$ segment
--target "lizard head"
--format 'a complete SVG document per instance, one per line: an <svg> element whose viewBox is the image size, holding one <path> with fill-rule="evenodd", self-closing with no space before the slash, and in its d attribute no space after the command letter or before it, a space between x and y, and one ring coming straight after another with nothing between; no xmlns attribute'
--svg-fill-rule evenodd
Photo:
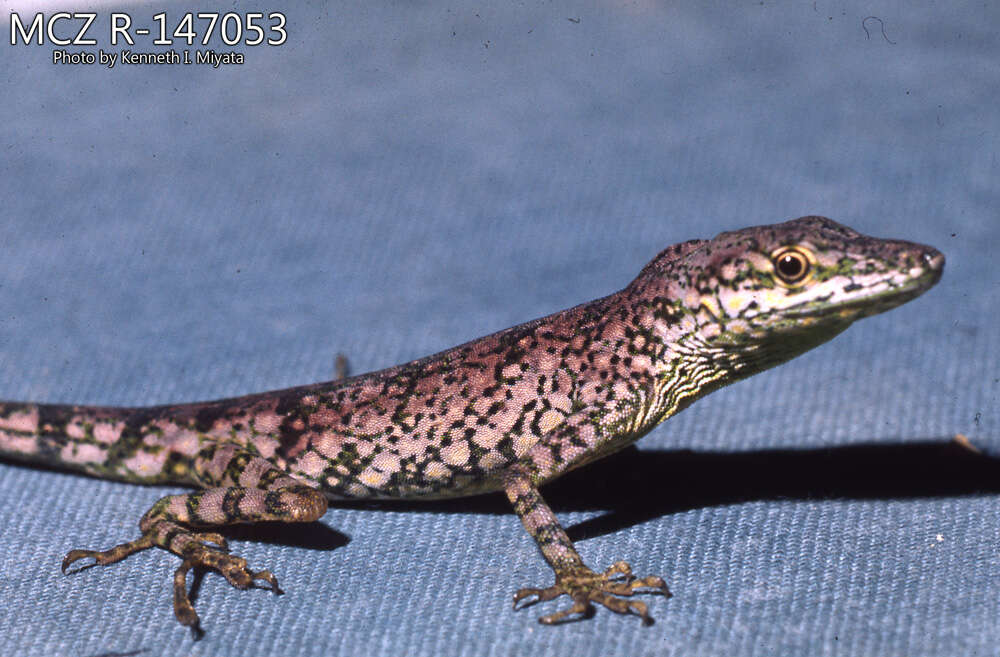
<svg viewBox="0 0 1000 657"><path fill-rule="evenodd" d="M758 370L782 362L837 335L857 319L889 310L925 292L941 278L945 257L932 247L909 242L869 237L823 217L809 216L774 225L753 227L721 234L711 240L691 242L666 250L650 263L636 281L648 299L661 299L660 324L654 327L669 344L689 344L691 351L738 354L742 361L759 360Z"/></svg>

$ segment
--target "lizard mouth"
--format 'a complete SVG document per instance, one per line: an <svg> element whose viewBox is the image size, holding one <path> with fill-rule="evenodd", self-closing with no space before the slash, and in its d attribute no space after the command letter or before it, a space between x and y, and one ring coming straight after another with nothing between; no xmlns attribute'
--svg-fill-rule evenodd
<svg viewBox="0 0 1000 657"><path fill-rule="evenodd" d="M820 305L787 312L786 317L795 319L836 317L853 320L881 313L914 299L933 287L940 279L943 273L944 255L928 247L929 251L922 256L926 265L921 273L911 277L900 285L838 303Z"/></svg>

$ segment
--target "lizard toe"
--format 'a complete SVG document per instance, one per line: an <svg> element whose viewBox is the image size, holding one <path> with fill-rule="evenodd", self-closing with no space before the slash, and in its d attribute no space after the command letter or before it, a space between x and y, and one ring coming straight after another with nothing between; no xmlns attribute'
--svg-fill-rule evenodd
<svg viewBox="0 0 1000 657"><path fill-rule="evenodd" d="M570 608L540 617L538 622L548 625L591 617L594 612L594 603L598 604L616 613L638 615L646 626L654 623L646 604L640 601L626 599L637 593L658 593L667 597L671 596L664 580L659 576L635 577L627 563L618 562L602 573L596 573L583 565L565 568L557 573L555 585L547 588L523 588L514 595L514 608L518 609L551 600L565 594L574 601ZM526 604L517 605L523 600L527 600Z"/></svg>

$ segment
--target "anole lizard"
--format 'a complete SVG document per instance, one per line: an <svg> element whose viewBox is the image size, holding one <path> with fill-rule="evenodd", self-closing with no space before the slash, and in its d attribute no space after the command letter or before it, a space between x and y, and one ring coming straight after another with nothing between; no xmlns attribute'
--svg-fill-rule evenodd
<svg viewBox="0 0 1000 657"><path fill-rule="evenodd" d="M210 528L257 521L312 522L324 515L329 498L431 499L503 491L556 575L553 587L520 589L514 597L515 607L569 595L573 606L539 618L545 625L593 612L593 603L652 622L645 604L631 597L641 591L670 595L662 577L634 577L625 561L600 572L587 567L539 491L540 484L625 447L708 392L783 362L834 337L857 319L885 311L920 295L940 280L945 256L929 246L867 237L823 217L805 217L781 224L753 227L674 245L659 253L628 286L614 294L499 332L410 363L350 378L213 402L134 408L0 402L0 454L11 458L81 471L95 476L129 482L186 484L200 490L162 498L141 518L139 538L104 551L70 550L62 569L86 557L104 566L156 545L183 559L174 576L174 612L181 624L196 627L199 619L186 593L186 574L193 566L216 570L240 590L262 581L279 593L276 577L267 570L251 570L244 559L228 553L225 539Z"/></svg>

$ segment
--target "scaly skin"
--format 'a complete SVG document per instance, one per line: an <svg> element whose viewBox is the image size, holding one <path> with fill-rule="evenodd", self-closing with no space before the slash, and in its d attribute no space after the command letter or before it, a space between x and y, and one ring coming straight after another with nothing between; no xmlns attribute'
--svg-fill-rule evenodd
<svg viewBox="0 0 1000 657"><path fill-rule="evenodd" d="M443 498L503 490L556 575L552 588L519 590L514 601L542 602L567 593L573 607L540 618L546 624L593 612L592 602L651 621L645 604L629 598L640 589L670 595L661 577L635 578L623 561L598 574L587 567L539 492L539 485L581 465L621 449L708 392L785 361L834 337L857 319L888 310L927 291L940 278L945 258L930 246L867 237L822 217L806 217L778 225L754 227L669 247L648 264L631 284L615 294L485 337L411 363L355 377L221 401L142 408L116 408L0 402L0 452L8 457L78 470L100 477L132 482L188 484L201 490L160 499L140 520L141 537L106 551L71 550L62 569L85 557L106 565L155 545L183 558L175 576L175 614L181 623L196 627L199 620L186 594L186 574L193 565L215 569L240 589L262 580L278 591L276 578L267 571L251 571L243 559L227 553L223 536L202 529L258 521L311 522L324 515L328 498Z"/></svg>

